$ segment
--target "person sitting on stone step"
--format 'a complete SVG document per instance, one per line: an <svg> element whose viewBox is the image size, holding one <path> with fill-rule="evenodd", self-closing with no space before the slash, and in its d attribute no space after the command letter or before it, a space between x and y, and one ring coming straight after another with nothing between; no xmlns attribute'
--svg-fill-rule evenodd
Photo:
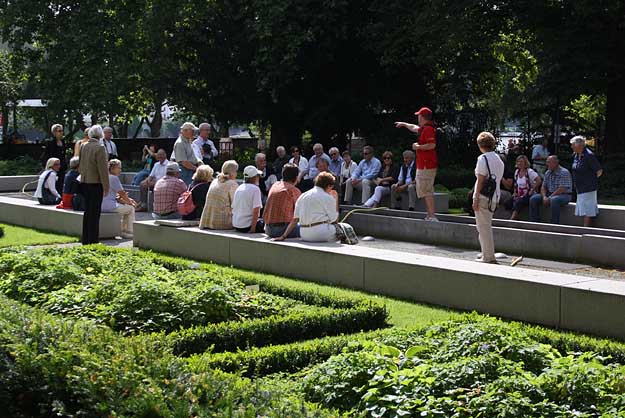
<svg viewBox="0 0 625 418"><path fill-rule="evenodd" d="M403 163L400 168L397 182L391 186L391 204L393 209L400 209L399 203L402 199L402 194L407 193L408 195L408 211L414 211L415 209L417 196L416 193L416 166L414 161L415 157L414 152L410 150L407 150L402 153L403 159Z"/></svg>

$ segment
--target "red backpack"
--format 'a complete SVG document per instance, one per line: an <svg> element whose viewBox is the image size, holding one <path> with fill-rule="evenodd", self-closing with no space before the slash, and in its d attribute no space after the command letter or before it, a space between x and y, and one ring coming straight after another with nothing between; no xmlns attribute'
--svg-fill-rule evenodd
<svg viewBox="0 0 625 418"><path fill-rule="evenodd" d="M193 187L193 188L182 193L178 199L177 204L179 213L184 216L188 215L194 212L196 208L196 206L192 198L192 191L202 183L200 183Z"/></svg>

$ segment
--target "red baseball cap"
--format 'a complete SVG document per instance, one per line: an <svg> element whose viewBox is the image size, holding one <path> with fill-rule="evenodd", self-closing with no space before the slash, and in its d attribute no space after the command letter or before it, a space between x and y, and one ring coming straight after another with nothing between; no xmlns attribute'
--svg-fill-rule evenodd
<svg viewBox="0 0 625 418"><path fill-rule="evenodd" d="M422 107L419 111L415 112L415 116L416 115L428 116L431 117L432 113L431 109L430 109L426 107Z"/></svg>

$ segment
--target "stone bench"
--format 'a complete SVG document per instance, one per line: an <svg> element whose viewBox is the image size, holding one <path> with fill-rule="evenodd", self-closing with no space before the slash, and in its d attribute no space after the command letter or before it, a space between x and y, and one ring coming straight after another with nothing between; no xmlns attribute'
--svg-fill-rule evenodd
<svg viewBox="0 0 625 418"><path fill-rule="evenodd" d="M599 215L596 217L594 226L599 228L625 230L625 206L609 205L599 205ZM561 208L560 223L564 225L583 226L583 218L575 216L575 203L569 203ZM498 219L509 219L511 213L500 206L495 213L494 217ZM548 223L550 220L550 208L541 207L540 216L542 222ZM529 220L529 208L524 208L521 212L519 218L521 220Z"/></svg>
<svg viewBox="0 0 625 418"><path fill-rule="evenodd" d="M139 247L193 259L208 261L235 267L357 289L369 292L464 310L473 310L523 321L610 337L625 338L625 283L621 282L497 265L489 265L468 261L332 243L308 243L301 241L272 242L263 235L158 226L152 220L134 223L134 244Z"/></svg>
<svg viewBox="0 0 625 418"><path fill-rule="evenodd" d="M21 176L0 176L0 193L9 192L14 192L21 191L25 184L32 183L27 186L25 190L30 191L36 190L39 175L23 175Z"/></svg>
<svg viewBox="0 0 625 418"><path fill-rule="evenodd" d="M617 231L559 225L549 225L515 221L494 221L493 231L496 250L538 258L605 266L625 268L625 234L621 231ZM445 215L437 215L441 222L427 222L423 220L425 213L405 213L387 210L376 214L364 213L355 213L349 216L347 223L351 224L359 235L368 235L385 239L464 248L479 250L478 234L474 222L474 218Z"/></svg>
<svg viewBox="0 0 625 418"><path fill-rule="evenodd" d="M80 236L82 232L83 212L57 209L53 206L41 205L36 201L32 200L6 197L0 195L0 222L64 234L74 236ZM100 227L99 234L101 239L109 238L113 238L121 235L121 215L114 213L102 213L100 220Z"/></svg>
<svg viewBox="0 0 625 418"><path fill-rule="evenodd" d="M434 193L435 207L437 213L449 213L449 195L446 193ZM409 203L408 192L401 193L402 200L398 202L402 210L408 210L408 205ZM359 206L362 202L362 193L360 190L354 189L353 194L353 203ZM415 211L420 212L426 212L425 200L417 198L416 202ZM392 208L391 204L396 202L390 202L390 195L383 198L379 206L384 207ZM344 204L343 197L341 195L341 205Z"/></svg>

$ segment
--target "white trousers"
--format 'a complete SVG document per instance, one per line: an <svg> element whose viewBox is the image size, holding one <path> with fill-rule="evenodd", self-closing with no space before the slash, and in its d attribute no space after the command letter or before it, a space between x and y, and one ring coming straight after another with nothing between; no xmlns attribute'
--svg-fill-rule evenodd
<svg viewBox="0 0 625 418"><path fill-rule="evenodd" d="M122 232L132 234L133 232L133 223L135 219L135 210L133 206L125 204L119 204L115 211L116 212L122 214Z"/></svg>
<svg viewBox="0 0 625 418"><path fill-rule="evenodd" d="M311 227L300 228L300 236L303 241L314 242L333 242L338 240L336 234L336 227L332 224L322 224Z"/></svg>
<svg viewBox="0 0 625 418"><path fill-rule="evenodd" d="M367 200L364 204L364 206L371 207L375 205L380 203L384 196L390 195L391 191L390 187L386 186L377 186L374 191L374 193L372 197Z"/></svg>
<svg viewBox="0 0 625 418"><path fill-rule="evenodd" d="M362 191L362 196L361 203L364 204L370 198L372 189L374 185L373 181L365 179L362 179L362 181L356 184L352 184L352 180L351 178L346 181L345 186L345 193L344 202L352 202L354 188Z"/></svg>
<svg viewBox="0 0 625 418"><path fill-rule="evenodd" d="M483 196L479 196L479 211L475 212L476 226L478 231L483 260L485 262L490 262L495 261L495 254L493 233L492 226L493 212L490 211L488 206L489 202L489 199Z"/></svg>

